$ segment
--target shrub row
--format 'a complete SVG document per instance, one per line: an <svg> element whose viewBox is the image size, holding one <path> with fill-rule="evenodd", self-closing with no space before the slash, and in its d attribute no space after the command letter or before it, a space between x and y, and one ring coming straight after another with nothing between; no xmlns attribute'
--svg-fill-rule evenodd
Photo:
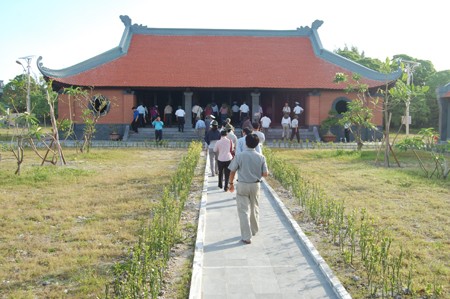
<svg viewBox="0 0 450 299"><path fill-rule="evenodd" d="M407 254L401 248L393 250L391 246L392 240L384 230L367 213L364 209L360 211L353 211L346 216L343 202L330 199L317 184L310 183L301 177L299 169L287 161L279 158L269 149L265 148L264 151L272 176L281 183L284 188L291 191L296 201L304 210L305 216L310 218L330 236L330 241L339 248L342 260L353 268L357 264L362 266L365 275L363 284L367 289L367 296L379 296L383 298L395 297L405 295L413 295L412 276L412 265L406 258ZM442 288L438 285L434 284L428 286L429 295L438 296L442 293Z"/></svg>
<svg viewBox="0 0 450 299"><path fill-rule="evenodd" d="M140 231L138 243L131 249L130 254L125 262L117 263L114 267L114 279L112 283L112 291L109 284L105 287L106 298L111 296L115 298L157 298L161 288L163 272L167 265L170 255L170 250L179 238L179 223L185 202L189 194L194 171L198 163L202 146L200 142L192 142L188 148L188 152L182 159L175 174L172 177L169 185L164 188L160 201L156 206L152 208L150 218L147 224L142 227Z"/></svg>

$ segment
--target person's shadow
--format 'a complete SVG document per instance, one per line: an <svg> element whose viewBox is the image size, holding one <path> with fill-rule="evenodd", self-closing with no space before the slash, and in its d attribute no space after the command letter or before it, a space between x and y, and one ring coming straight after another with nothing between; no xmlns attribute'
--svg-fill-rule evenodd
<svg viewBox="0 0 450 299"><path fill-rule="evenodd" d="M211 252L223 250L236 247L243 245L240 241L242 240L239 236L235 236L237 237L230 238L213 243L204 246L204 252Z"/></svg>

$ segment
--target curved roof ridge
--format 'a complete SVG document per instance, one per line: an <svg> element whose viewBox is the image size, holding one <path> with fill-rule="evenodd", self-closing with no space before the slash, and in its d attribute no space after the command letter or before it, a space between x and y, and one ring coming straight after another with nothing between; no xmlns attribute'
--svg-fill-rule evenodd
<svg viewBox="0 0 450 299"><path fill-rule="evenodd" d="M98 55L79 63L69 67L57 70L52 69L45 67L42 62L42 56L39 56L36 63L38 68L44 76L49 77L58 78L62 78L72 76L97 67L103 64L107 63L116 59L126 54L121 47L117 47Z"/></svg>
<svg viewBox="0 0 450 299"><path fill-rule="evenodd" d="M368 79L383 82L389 82L398 79L401 75L401 69L389 74L385 74L368 68L337 54L323 48L317 31L324 22L320 20L315 20L311 27L307 26L300 27L295 30L262 30L240 29L192 29L170 28L149 28L143 25L132 24L131 19L125 15L121 15L120 18L125 26L119 46L96 56L67 68L55 70L44 67L41 56L37 62L39 70L47 77L62 78L73 76L95 68L112 61L127 54L130 46L133 35L188 36L224 36L237 37L241 36L287 38L304 37L310 40L314 53L318 58L342 68L346 69L351 72L357 73Z"/></svg>

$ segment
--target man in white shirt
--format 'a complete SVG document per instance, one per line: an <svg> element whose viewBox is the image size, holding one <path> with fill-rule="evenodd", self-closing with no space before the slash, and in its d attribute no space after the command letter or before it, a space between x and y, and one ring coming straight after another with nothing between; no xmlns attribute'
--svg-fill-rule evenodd
<svg viewBox="0 0 450 299"><path fill-rule="evenodd" d="M294 135L296 136L298 143L300 143L299 126L298 120L298 116L296 115L295 115L291 122L291 128L292 130L290 140L292 141L294 137Z"/></svg>
<svg viewBox="0 0 450 299"><path fill-rule="evenodd" d="M261 149L261 153L262 151L262 147L265 141L265 134L259 130L260 128L260 126L258 122L254 122L252 123L253 129L252 134L256 134L257 135L259 139L259 143L258 145Z"/></svg>
<svg viewBox="0 0 450 299"><path fill-rule="evenodd" d="M245 141L245 137L250 134L254 134L253 133L249 128L244 128L242 131L243 137L237 139L237 142L235 154L237 155L240 153L241 153L247 149L246 143ZM261 143L257 143L259 144L255 147L255 149L258 153L262 154L262 150Z"/></svg>
<svg viewBox="0 0 450 299"><path fill-rule="evenodd" d="M288 139L289 137L289 130L291 123L291 118L290 118L288 113L285 113L281 121L281 124L283 129L282 133L282 137L284 140L284 138Z"/></svg>
<svg viewBox="0 0 450 299"><path fill-rule="evenodd" d="M138 111L139 115L139 125L140 127L144 127L145 125L145 108L141 102L140 105L135 109Z"/></svg>
<svg viewBox="0 0 450 299"><path fill-rule="evenodd" d="M249 115L249 110L250 110L248 105L247 105L245 101L244 101L242 105L240 107L240 121L243 122L245 118Z"/></svg>
<svg viewBox="0 0 450 299"><path fill-rule="evenodd" d="M201 113L202 115L203 109L197 104L195 104L192 108L192 116L193 124L195 127L195 122L197 118L197 117L201 118Z"/></svg>
<svg viewBox="0 0 450 299"><path fill-rule="evenodd" d="M297 120L300 120L300 114L305 110L300 106L299 102L295 102L296 106L293 109L294 114L297 116Z"/></svg>
<svg viewBox="0 0 450 299"><path fill-rule="evenodd" d="M268 131L269 128L271 123L271 119L267 116L266 115L262 117L260 121L262 130L265 135L267 135Z"/></svg>
<svg viewBox="0 0 450 299"><path fill-rule="evenodd" d="M184 132L185 116L185 112L180 105L178 108L175 113L176 118L178 123L178 131L180 132Z"/></svg>

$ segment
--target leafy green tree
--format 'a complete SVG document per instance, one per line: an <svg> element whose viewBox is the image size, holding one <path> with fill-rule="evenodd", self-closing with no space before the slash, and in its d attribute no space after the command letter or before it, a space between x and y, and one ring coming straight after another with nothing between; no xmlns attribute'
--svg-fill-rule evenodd
<svg viewBox="0 0 450 299"><path fill-rule="evenodd" d="M411 83L417 86L430 86L430 89L421 97L415 98L410 105L410 114L413 121L411 127L418 128L429 127L438 128L438 115L439 111L435 91L437 86L444 85L450 81L450 71L446 71L437 73L431 61L425 60L417 59L405 54L398 54L393 56L392 61L400 59L404 61L411 61L421 63L414 71ZM345 46L343 49L339 48L333 52L376 71L382 71L384 63L377 59L366 57L363 51L361 53L355 45L351 47ZM397 128L401 127L401 121L405 111L404 103L398 102L393 102L389 110L392 114L392 125Z"/></svg>
<svg viewBox="0 0 450 299"><path fill-rule="evenodd" d="M347 58L364 66L370 69L378 71L380 70L383 63L378 59L371 58L365 56L364 52L360 53L357 47L352 46L350 50L346 45L343 49L338 48L338 49L334 51L337 54Z"/></svg>
<svg viewBox="0 0 450 299"><path fill-rule="evenodd" d="M17 76L4 87L4 93L0 102L3 106L8 107L15 113L21 113L26 111L27 85L28 78L26 74L22 74ZM45 81L31 77L30 78L30 91L31 113L41 124L49 115L47 100L46 96Z"/></svg>
<svg viewBox="0 0 450 299"><path fill-rule="evenodd" d="M394 100L396 104L394 107L398 108L398 107L403 108L401 115L399 115L401 121L401 116L405 115L405 108L409 100L410 106L410 114L413 118L413 111L417 117L418 113L418 109L422 108L423 115L421 115L422 119L425 115L429 117L429 108L425 104L425 94L429 91L429 87L425 85L416 85L413 83L409 85L407 83L407 78L408 74L404 73L401 80L398 80L393 88L389 90L389 93ZM399 109L393 110L393 114L395 118L394 110L397 113Z"/></svg>

